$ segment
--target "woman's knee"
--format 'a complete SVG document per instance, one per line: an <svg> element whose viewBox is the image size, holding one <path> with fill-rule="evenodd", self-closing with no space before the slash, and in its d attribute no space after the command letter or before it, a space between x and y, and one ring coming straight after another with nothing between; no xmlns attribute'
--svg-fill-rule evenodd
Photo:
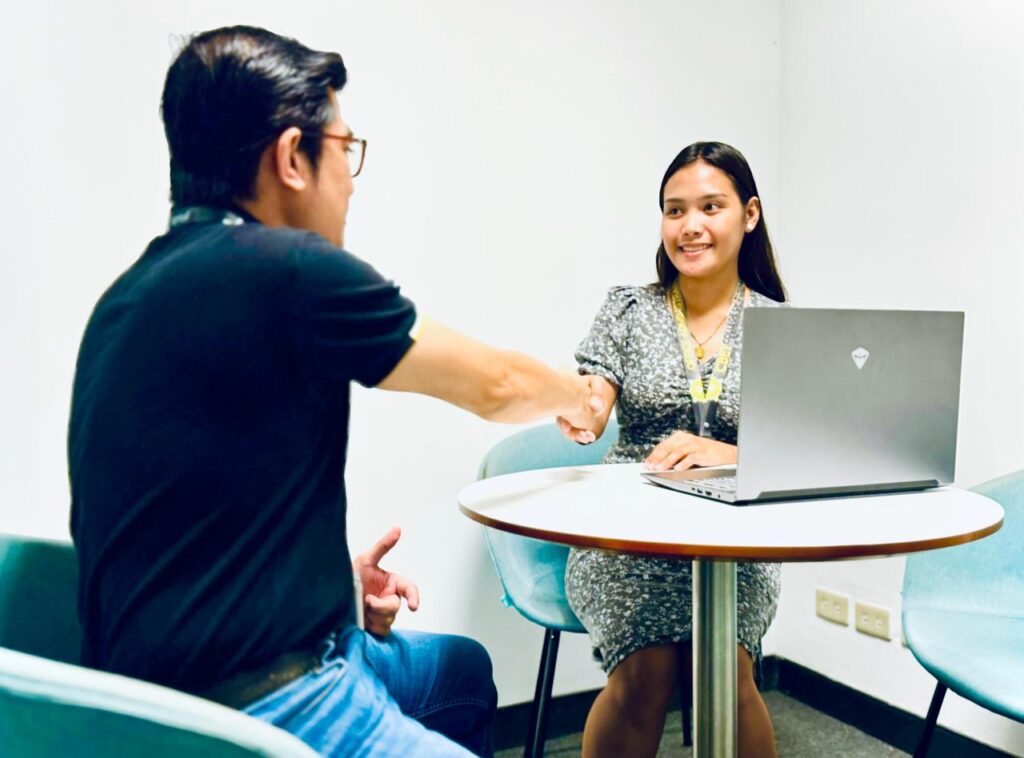
<svg viewBox="0 0 1024 758"><path fill-rule="evenodd" d="M663 645L636 651L625 658L609 675L609 688L614 696L626 702L635 704L646 703L653 707L666 707L679 682L679 653L675 645Z"/></svg>

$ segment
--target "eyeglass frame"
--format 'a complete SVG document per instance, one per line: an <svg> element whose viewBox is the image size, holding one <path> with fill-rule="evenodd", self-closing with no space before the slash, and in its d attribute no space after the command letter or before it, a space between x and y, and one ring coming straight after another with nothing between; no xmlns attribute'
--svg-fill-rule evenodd
<svg viewBox="0 0 1024 758"><path fill-rule="evenodd" d="M362 138L357 138L351 133L343 135L321 132L320 137L335 139L349 144L345 147L348 153L348 147L355 143L360 145L360 159L356 170L350 174L354 178L360 174L364 164L367 145L367 140Z"/></svg>

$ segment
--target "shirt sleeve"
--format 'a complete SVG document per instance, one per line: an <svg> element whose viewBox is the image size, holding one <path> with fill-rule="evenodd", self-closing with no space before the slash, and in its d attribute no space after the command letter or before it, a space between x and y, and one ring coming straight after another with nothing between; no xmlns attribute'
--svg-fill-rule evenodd
<svg viewBox="0 0 1024 758"><path fill-rule="evenodd" d="M577 348L575 355L581 374L591 374L601 376L619 386L623 386L625 380L623 358L627 347L629 330L627 314L636 302L635 287L615 287L610 290L595 319L588 334Z"/></svg>
<svg viewBox="0 0 1024 758"><path fill-rule="evenodd" d="M341 380L354 380L367 387L375 386L389 374L413 344L413 329L418 317L413 303L401 294L398 286L378 273L373 267L351 254L326 243L320 243L316 248L297 252L298 270L295 284L293 313L300 361L312 375Z"/></svg>

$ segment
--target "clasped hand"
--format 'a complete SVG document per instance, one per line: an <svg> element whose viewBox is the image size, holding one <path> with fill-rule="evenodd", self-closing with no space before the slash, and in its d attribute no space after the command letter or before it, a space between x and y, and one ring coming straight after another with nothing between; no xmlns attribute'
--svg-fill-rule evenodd
<svg viewBox="0 0 1024 758"><path fill-rule="evenodd" d="M698 466L710 466L735 463L737 459L737 446L704 437L700 437L683 431L677 431L658 444L644 461L645 466L650 470L663 471L670 469L683 470Z"/></svg>
<svg viewBox="0 0 1024 758"><path fill-rule="evenodd" d="M403 598L411 611L416 611L419 604L419 594L417 585L406 578L380 568L379 562L397 543L401 535L401 530L396 525L369 550L357 556L353 562L353 569L361 579L363 592L364 626L367 631L379 636L386 636L391 630Z"/></svg>
<svg viewBox="0 0 1024 758"><path fill-rule="evenodd" d="M603 433L611 407L614 403L615 391L611 384L601 377L593 375L582 375L576 377L585 400L580 411L576 414L556 417L556 421L563 435L569 439L581 444L591 444Z"/></svg>

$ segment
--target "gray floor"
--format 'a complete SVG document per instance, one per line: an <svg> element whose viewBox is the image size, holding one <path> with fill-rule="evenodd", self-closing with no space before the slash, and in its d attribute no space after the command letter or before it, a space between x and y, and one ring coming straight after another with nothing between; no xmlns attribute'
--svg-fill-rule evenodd
<svg viewBox="0 0 1024 758"><path fill-rule="evenodd" d="M821 758L825 756L842 756L846 758L871 758L909 755L843 723L821 713L776 691L763 693L775 727L779 758ZM669 715L658 755L667 758L679 758L692 756L692 748L682 748L681 721L678 712ZM548 741L544 755L554 758L568 758L580 756L581 734L576 734ZM496 754L498 758L511 758L522 755L522 749L509 749Z"/></svg>

